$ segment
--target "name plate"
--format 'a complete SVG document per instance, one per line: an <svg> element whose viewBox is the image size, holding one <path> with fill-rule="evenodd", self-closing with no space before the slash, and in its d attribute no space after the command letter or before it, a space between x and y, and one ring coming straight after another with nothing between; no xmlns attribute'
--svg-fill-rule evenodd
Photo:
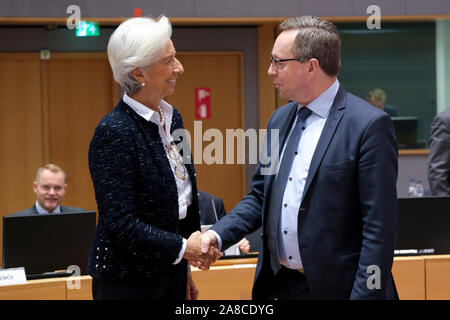
<svg viewBox="0 0 450 320"><path fill-rule="evenodd" d="M231 256L240 255L240 250L238 244L234 244L224 251L224 256Z"/></svg>
<svg viewBox="0 0 450 320"><path fill-rule="evenodd" d="M0 269L0 286L4 286L21 284L25 284L27 281L24 268L22 267L20 268Z"/></svg>

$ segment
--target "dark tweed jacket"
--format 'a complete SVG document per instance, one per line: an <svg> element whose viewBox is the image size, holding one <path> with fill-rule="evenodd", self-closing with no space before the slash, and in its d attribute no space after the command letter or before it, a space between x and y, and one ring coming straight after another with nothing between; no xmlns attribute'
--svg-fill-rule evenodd
<svg viewBox="0 0 450 320"><path fill-rule="evenodd" d="M101 120L95 131L89 150L89 168L94 187L99 216L96 232L93 241L88 263L88 272L94 278L106 280L122 280L145 279L169 274L179 267L173 265L181 249L183 236L187 239L192 232L200 229L195 171L192 164L186 165L192 184L192 201L185 219L179 221L178 196L176 182L159 135L157 125L144 119L134 112L122 99L115 108ZM170 132L183 127L181 115L174 108Z"/></svg>

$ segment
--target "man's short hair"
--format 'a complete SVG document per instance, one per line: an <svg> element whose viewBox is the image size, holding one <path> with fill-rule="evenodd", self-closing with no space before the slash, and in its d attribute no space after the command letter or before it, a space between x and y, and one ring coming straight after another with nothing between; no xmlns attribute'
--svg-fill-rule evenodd
<svg viewBox="0 0 450 320"><path fill-rule="evenodd" d="M56 165L49 163L51 164L47 164L42 167L38 169L36 176L36 180L34 181L38 182L40 177L40 176L44 170L48 170L52 172L53 173L62 173L64 177L64 181L68 180L67 179L67 175L64 171L63 169Z"/></svg>
<svg viewBox="0 0 450 320"><path fill-rule="evenodd" d="M298 30L292 49L295 56L305 61L313 58L317 59L322 70L329 76L336 76L340 70L341 64L341 40L336 26L331 22L327 21L315 16L302 16L286 20L279 25L280 30Z"/></svg>
<svg viewBox="0 0 450 320"><path fill-rule="evenodd" d="M369 97L373 97L383 101L386 101L387 95L384 90L383 90L379 88L375 88L369 92Z"/></svg>

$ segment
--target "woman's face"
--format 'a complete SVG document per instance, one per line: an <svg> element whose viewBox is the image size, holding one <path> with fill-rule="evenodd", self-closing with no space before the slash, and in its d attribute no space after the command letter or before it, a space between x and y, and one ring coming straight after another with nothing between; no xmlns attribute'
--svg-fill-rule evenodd
<svg viewBox="0 0 450 320"><path fill-rule="evenodd" d="M145 81L146 87L150 94L155 97L158 101L173 93L178 75L183 73L184 71L183 67L179 60L175 58L176 52L172 42L169 38L165 51L160 59L147 68L143 69L143 73Z"/></svg>

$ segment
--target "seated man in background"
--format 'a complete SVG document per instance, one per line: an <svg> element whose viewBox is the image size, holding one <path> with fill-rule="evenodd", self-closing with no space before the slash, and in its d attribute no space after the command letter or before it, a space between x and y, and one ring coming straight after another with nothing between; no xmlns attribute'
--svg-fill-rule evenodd
<svg viewBox="0 0 450 320"><path fill-rule="evenodd" d="M386 104L387 95L384 90L377 88L375 88L369 92L369 95L366 100L373 105L379 109L384 111L385 112L391 117L395 117L399 116L398 110L396 106L390 104Z"/></svg>
<svg viewBox="0 0 450 320"><path fill-rule="evenodd" d="M222 199L218 197L200 190L198 190L199 207L200 219L200 223L202 226L211 225L215 224L221 218L226 215L224 204ZM241 252L248 253L250 249L250 242L245 238L244 238L237 244Z"/></svg>
<svg viewBox="0 0 450 320"><path fill-rule="evenodd" d="M67 189L66 179L67 177L66 173L59 167L53 164L48 164L38 169L36 179L33 183L33 191L35 192L37 200L32 207L13 214L14 215L24 215L35 214L50 213L73 212L85 211L84 209L66 206L62 206L61 204Z"/></svg>

